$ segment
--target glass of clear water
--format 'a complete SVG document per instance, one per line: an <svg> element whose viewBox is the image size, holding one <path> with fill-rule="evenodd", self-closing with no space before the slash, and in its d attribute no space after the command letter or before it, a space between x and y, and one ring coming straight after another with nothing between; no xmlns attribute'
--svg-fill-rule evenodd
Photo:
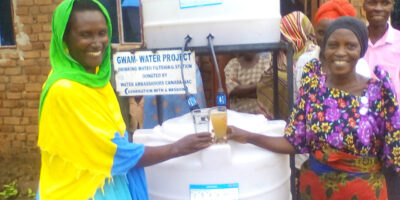
<svg viewBox="0 0 400 200"><path fill-rule="evenodd" d="M193 118L195 131L196 133L205 132L209 132L209 123L210 119L209 114L209 109L205 108L201 109L196 109L192 111Z"/></svg>

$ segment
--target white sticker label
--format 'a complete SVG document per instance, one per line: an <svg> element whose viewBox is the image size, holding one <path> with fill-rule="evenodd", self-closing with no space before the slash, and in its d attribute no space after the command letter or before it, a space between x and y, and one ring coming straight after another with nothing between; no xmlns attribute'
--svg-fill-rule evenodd
<svg viewBox="0 0 400 200"><path fill-rule="evenodd" d="M218 184L196 185L190 185L190 200L238 200L239 198L239 184L237 183L233 183L231 184Z"/></svg>
<svg viewBox="0 0 400 200"><path fill-rule="evenodd" d="M121 96L161 95L170 94L185 94L184 83L186 84L189 93L193 94L197 93L196 88L196 69L195 56L194 52L187 51L182 54L180 50L172 50L170 51L159 51L155 52L149 51L138 51L133 54L130 52L118 52L113 55L114 70L116 71L115 77L116 81L116 86L117 92ZM183 61L183 76L184 81L182 80L181 63L181 58Z"/></svg>
<svg viewBox="0 0 400 200"><path fill-rule="evenodd" d="M222 0L180 0L180 7L182 8L186 8L197 7L206 6L222 4Z"/></svg>

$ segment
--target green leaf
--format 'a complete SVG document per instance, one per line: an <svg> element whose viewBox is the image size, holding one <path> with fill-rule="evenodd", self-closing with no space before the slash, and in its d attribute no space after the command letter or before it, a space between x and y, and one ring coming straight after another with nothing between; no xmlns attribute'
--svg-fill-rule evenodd
<svg viewBox="0 0 400 200"><path fill-rule="evenodd" d="M28 197L31 198L35 198L36 197L36 193L34 192L33 192L31 188L28 188Z"/></svg>
<svg viewBox="0 0 400 200"><path fill-rule="evenodd" d="M10 199L8 198L16 196L18 195L18 191L16 187L16 182L14 179L14 181L8 184L3 185L3 191L0 192L0 196L4 197L6 199Z"/></svg>

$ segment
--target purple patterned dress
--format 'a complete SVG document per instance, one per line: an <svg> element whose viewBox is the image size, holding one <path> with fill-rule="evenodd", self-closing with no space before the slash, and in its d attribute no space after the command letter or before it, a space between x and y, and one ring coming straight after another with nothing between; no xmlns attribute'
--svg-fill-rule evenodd
<svg viewBox="0 0 400 200"><path fill-rule="evenodd" d="M400 172L400 112L389 76L386 72L377 67L374 74L381 80L370 79L366 85L362 95L355 96L339 89L327 87L325 83L326 76L320 72L320 62L314 59L305 66L302 79L302 83L296 105L294 108L285 131L285 136L299 153L310 153L310 158L302 167L300 171L300 199L314 199L318 200L329 199L387 199L385 179L381 171L382 163L396 171Z"/></svg>

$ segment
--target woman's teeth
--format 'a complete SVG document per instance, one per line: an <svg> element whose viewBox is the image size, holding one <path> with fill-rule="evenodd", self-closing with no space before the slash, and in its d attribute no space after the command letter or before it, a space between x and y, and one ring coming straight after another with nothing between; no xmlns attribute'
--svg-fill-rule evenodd
<svg viewBox="0 0 400 200"><path fill-rule="evenodd" d="M345 61L335 61L333 62L337 65L342 65L346 63Z"/></svg>
<svg viewBox="0 0 400 200"><path fill-rule="evenodd" d="M98 52L88 52L87 54L90 56L99 56L101 53L101 51L96 51Z"/></svg>

